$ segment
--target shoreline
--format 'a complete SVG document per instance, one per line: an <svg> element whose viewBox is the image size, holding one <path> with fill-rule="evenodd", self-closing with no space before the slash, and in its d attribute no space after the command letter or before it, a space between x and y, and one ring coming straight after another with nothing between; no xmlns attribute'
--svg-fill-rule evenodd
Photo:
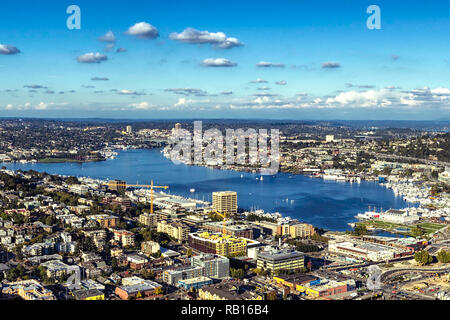
<svg viewBox="0 0 450 320"><path fill-rule="evenodd" d="M318 225L313 221L307 223L312 223L315 227L323 229L334 232L346 232L348 227L348 223L345 223L347 227L337 228L330 227L326 225ZM224 171L248 173L252 174L259 175L259 173L255 173L250 171L234 170L227 168L219 169L221 168L214 168L206 166L201 166L193 165L191 166L204 167L211 169ZM146 151L161 152L162 148L142 148L140 149L117 150L118 152L125 151L137 151L141 150ZM281 174L287 176L291 175L294 176L312 177L304 173L300 173L284 172L281 171L276 174ZM85 175L81 176L74 175L78 178L94 180L101 181L107 181L115 178L112 176L107 179L102 178L96 179ZM301 218L296 217L292 218L292 214L287 213L285 214L281 214L282 218L288 218L293 219L304 220ZM247 209L240 207L243 211L248 212L253 212L256 210L249 205ZM265 214L274 214L278 213L273 210L264 211ZM42 162L37 163L27 163L32 165L37 164L54 164L56 163ZM56 173L55 175L64 176L66 177L71 175L65 175ZM0 163L0 165L7 164L11 165L13 163ZM332 182L338 183L342 181L329 181ZM347 222L354 222L353 217L352 219ZM167 160L171 161L172 160L162 156ZM20 169L15 169L12 171L16 171ZM179 196L184 197L180 193ZM185 197L190 198L189 195ZM46 171L43 168L42 171ZM373 182L372 180L367 182ZM355 212L355 216L356 214L359 212ZM31 168L30 168L32 170L36 170Z"/></svg>

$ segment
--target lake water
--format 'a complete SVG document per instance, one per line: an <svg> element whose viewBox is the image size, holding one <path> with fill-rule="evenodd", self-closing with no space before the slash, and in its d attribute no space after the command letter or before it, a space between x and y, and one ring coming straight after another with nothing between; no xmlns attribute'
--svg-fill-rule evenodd
<svg viewBox="0 0 450 320"><path fill-rule="evenodd" d="M182 165L177 165L163 156L159 149L151 150L133 150L121 151L116 159L102 162L88 163L27 164L13 163L1 164L12 170L33 170L55 174L80 176L102 179L119 179L124 180L131 184L149 184L152 178L157 185L168 185L171 193L204 200L211 201L211 193L215 191L232 190L238 193L238 206L245 209L262 209L268 212L277 212L329 230L342 231L351 229L347 223L355 221L354 215L367 210L369 206L379 209L402 208L409 205L399 197L396 197L392 191L381 186L375 182L350 183L329 181L305 176L280 173L273 176L264 176L264 181L259 181L260 175L256 174L212 169L201 167ZM189 192L194 187L195 193Z"/></svg>

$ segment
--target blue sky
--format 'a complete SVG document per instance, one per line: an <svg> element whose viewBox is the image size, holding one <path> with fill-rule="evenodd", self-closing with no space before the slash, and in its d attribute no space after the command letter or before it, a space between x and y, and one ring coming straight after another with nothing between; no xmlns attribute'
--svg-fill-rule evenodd
<svg viewBox="0 0 450 320"><path fill-rule="evenodd" d="M450 2L436 1L425 4L418 1L323 1L213 1L147 1L129 0L121 4L117 1L39 1L1 2L0 10L0 116L140 118L245 118L306 119L450 119L450 18ZM81 30L67 30L67 6L77 4L81 10ZM374 4L381 8L381 30L369 30L366 25L368 6ZM114 34L114 42L98 41L108 32ZM117 48L125 48L126 52L117 52Z"/></svg>

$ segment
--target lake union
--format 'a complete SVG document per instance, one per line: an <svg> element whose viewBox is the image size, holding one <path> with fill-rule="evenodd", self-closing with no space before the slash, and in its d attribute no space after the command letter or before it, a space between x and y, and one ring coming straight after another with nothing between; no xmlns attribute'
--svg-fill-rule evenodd
<svg viewBox="0 0 450 320"><path fill-rule="evenodd" d="M55 174L89 177L99 179L121 179L130 184L149 184L152 178L157 185L168 185L170 193L207 201L211 201L211 193L215 191L232 190L238 192L238 206L244 209L262 209L267 212L279 212L284 216L289 216L325 229L337 231L351 230L347 223L355 221L354 215L367 210L369 206L379 209L400 208L407 207L408 203L395 196L392 190L387 189L374 182L349 183L345 182L326 181L301 175L279 173L273 176L264 176L262 182L260 174L211 169L205 167L178 165L165 158L158 148L151 150L133 150L121 151L116 159L101 162L81 163L42 163L30 164L11 163L1 164L12 170L33 170ZM196 189L193 194L190 189Z"/></svg>

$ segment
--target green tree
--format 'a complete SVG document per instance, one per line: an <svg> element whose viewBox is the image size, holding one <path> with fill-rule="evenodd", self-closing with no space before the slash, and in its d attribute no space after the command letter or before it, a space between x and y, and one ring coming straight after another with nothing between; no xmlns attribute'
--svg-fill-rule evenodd
<svg viewBox="0 0 450 320"><path fill-rule="evenodd" d="M232 277L236 279L243 279L245 274L244 270L242 269L238 269L230 268L230 272L231 276Z"/></svg>
<svg viewBox="0 0 450 320"><path fill-rule="evenodd" d="M413 226L415 227L411 228L411 235L416 238L420 238L421 237L425 234L425 230L422 227L418 226Z"/></svg>
<svg viewBox="0 0 450 320"><path fill-rule="evenodd" d="M358 236L365 235L369 233L365 225L361 224L357 224L352 232L352 234Z"/></svg>
<svg viewBox="0 0 450 320"><path fill-rule="evenodd" d="M446 263L450 262L450 252L448 252L443 249L441 249L437 254L437 258L440 263Z"/></svg>
<svg viewBox="0 0 450 320"><path fill-rule="evenodd" d="M415 261L419 263L422 266L432 263L433 259L433 258L426 250L422 250L415 253L414 257Z"/></svg>

